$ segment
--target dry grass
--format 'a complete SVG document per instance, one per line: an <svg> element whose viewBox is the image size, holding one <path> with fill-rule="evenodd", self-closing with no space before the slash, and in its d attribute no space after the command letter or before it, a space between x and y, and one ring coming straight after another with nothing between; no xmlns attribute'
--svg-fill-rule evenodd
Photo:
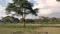
<svg viewBox="0 0 60 34"><path fill-rule="evenodd" d="M50 28L46 27L47 28L44 27L42 28L40 28L33 30L32 29L21 33L24 34L60 34L60 28L58 28L48 27ZM20 30L20 32L21 32L21 31Z"/></svg>
<svg viewBox="0 0 60 34"><path fill-rule="evenodd" d="M47 31L48 33L49 34L60 34L60 24L26 24L27 27L25 28L21 27L19 28L15 28L15 26L23 26L23 24L0 24L0 34L11 34L15 33L24 34L46 34ZM41 26L49 26L47 27L39 27ZM52 27L52 26L56 26L57 27ZM59 25L59 29L58 27ZM32 26L34 27L31 27ZM8 27L9 27L9 28L8 29ZM11 28L10 29L10 27L11 27Z"/></svg>
<svg viewBox="0 0 60 34"><path fill-rule="evenodd" d="M49 27L48 29L48 27L46 28L37 29L36 31L41 32L48 32L48 34L60 34L60 28Z"/></svg>

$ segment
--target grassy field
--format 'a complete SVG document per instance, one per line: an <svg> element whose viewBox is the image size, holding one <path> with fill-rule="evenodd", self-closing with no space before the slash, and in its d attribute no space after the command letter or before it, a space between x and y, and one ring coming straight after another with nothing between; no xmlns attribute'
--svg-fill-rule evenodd
<svg viewBox="0 0 60 34"><path fill-rule="evenodd" d="M0 34L60 34L60 24L26 24L26 27L23 27L23 24L0 24Z"/></svg>

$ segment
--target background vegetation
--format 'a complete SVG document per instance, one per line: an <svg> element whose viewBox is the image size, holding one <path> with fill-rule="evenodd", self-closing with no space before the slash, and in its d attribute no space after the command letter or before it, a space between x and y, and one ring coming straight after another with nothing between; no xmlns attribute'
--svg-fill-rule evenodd
<svg viewBox="0 0 60 34"><path fill-rule="evenodd" d="M37 19L25 19L25 21L27 23L31 23L34 24L32 23L41 24L60 24L60 18L51 17L53 18L45 17L40 17ZM7 17L2 17L4 18L0 19L0 23L23 23L24 21L21 19L16 18L12 16L5 16Z"/></svg>

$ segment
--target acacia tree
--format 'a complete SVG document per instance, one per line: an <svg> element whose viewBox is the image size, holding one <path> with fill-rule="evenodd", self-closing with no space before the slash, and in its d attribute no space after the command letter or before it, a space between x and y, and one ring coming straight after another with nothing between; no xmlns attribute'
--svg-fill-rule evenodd
<svg viewBox="0 0 60 34"><path fill-rule="evenodd" d="M38 9L37 8L35 9L32 8L33 6L34 5L27 0L13 0L13 3L9 3L6 9L6 13L9 14L11 14L11 12L15 12L15 15L20 16L22 16L22 18L24 22L24 27L25 25L25 19L26 15L31 14L35 15L36 17L37 15Z"/></svg>

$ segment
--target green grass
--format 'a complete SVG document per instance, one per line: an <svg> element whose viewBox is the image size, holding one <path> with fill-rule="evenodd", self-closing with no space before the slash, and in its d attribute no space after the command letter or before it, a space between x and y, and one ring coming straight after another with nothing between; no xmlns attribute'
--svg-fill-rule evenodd
<svg viewBox="0 0 60 34"><path fill-rule="evenodd" d="M12 33L19 34L46 34L44 33L48 32L48 34L60 34L60 24L26 24L25 28L24 26L23 28L23 24L0 24L0 34L14 34Z"/></svg>

